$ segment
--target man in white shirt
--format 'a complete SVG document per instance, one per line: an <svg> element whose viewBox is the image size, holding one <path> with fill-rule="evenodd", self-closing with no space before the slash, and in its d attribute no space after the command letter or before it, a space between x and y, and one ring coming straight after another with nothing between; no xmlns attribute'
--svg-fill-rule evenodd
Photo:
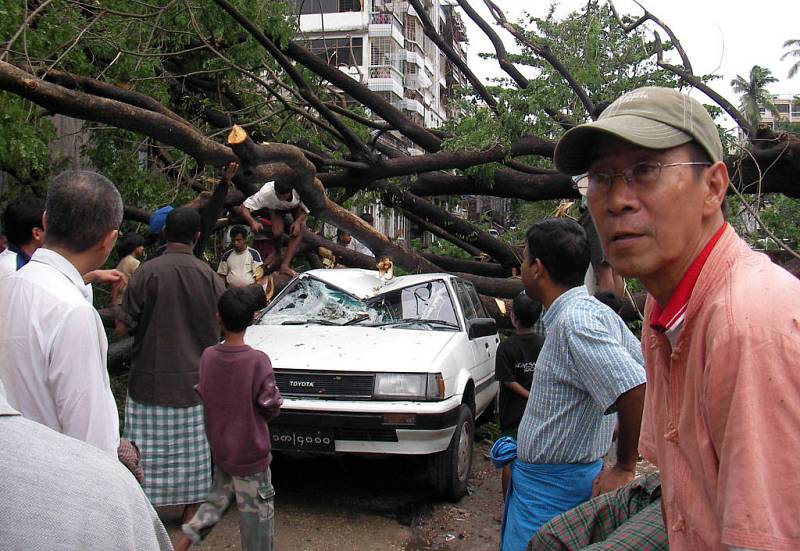
<svg viewBox="0 0 800 551"><path fill-rule="evenodd" d="M280 273L291 276L297 275L289 266L300 245L309 209L302 203L298 194L292 187L282 182L271 181L264 184L259 191L247 198L241 205L240 213L254 233L262 232L263 224L254 218L252 213L263 209L268 209L276 250L280 250L280 241L285 231L285 222L284 218L287 212L292 215L293 221L289 228L289 242L279 268Z"/></svg>
<svg viewBox="0 0 800 551"><path fill-rule="evenodd" d="M42 246L44 238L44 231L42 221L42 217L44 210L44 202L39 198L28 196L20 198L8 204L3 216L3 223L8 241L8 246L0 255L0 279L13 273L28 263L35 250Z"/></svg>
<svg viewBox="0 0 800 551"><path fill-rule="evenodd" d="M92 445L116 458L119 442L118 415L106 367L107 338L100 318L92 303L92 291L83 278L103 264L114 246L122 216L122 200L114 185L103 176L88 171L64 172L50 183L45 206L44 225L46 232L44 246L36 251L27 265L4 280L0 289L0 377L6 387L10 404L27 418Z"/></svg>
<svg viewBox="0 0 800 551"><path fill-rule="evenodd" d="M245 287L257 283L258 277L257 268L263 264L260 254L254 249L247 246L247 230L242 226L234 226L230 232L233 248L223 254L217 270L218 274L224 278L228 287Z"/></svg>

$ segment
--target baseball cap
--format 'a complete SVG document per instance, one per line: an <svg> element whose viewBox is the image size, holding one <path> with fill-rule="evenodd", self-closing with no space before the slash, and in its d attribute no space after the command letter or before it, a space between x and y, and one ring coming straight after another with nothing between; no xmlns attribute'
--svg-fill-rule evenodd
<svg viewBox="0 0 800 551"><path fill-rule="evenodd" d="M554 162L560 172L570 175L578 175L586 172L592 160L593 146L604 137L613 136L650 149L666 149L685 144L693 140L697 142L714 162L722 160L723 151L717 128L707 111L700 102L674 89L659 87L643 87L624 94L603 111L598 120L572 128L561 137L555 149Z"/></svg>
<svg viewBox="0 0 800 551"><path fill-rule="evenodd" d="M167 206L157 209L151 216L149 222L149 230L151 234L159 234L165 226L167 215L175 208L167 204Z"/></svg>

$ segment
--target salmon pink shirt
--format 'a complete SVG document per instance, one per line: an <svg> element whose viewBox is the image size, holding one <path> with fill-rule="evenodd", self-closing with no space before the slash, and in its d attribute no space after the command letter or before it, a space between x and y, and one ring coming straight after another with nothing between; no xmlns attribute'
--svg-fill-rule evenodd
<svg viewBox="0 0 800 551"><path fill-rule="evenodd" d="M800 281L770 261L767 256L752 251L727 224L709 245L706 257L686 273L697 280L680 304L667 304L663 310L649 296L644 317L658 327L644 324L642 343L647 375L647 390L639 452L659 467L671 551L740 548L787 550L800 549Z"/></svg>

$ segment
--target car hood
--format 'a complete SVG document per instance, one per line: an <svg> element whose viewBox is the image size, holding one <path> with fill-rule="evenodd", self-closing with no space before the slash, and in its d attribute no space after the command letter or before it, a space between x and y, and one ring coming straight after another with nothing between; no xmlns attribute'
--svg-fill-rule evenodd
<svg viewBox="0 0 800 551"><path fill-rule="evenodd" d="M245 343L264 352L270 357L273 367L279 369L320 369L336 371L392 372L429 372L447 344L461 332L449 331L436 331L389 328L314 326L290 326L265 325L248 327Z"/></svg>

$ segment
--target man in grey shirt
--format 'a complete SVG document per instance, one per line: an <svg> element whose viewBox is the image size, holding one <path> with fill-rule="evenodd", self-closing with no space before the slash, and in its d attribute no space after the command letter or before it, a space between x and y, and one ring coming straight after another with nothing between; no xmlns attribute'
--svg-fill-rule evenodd
<svg viewBox="0 0 800 551"><path fill-rule="evenodd" d="M168 535L138 483L124 466L93 446L58 433L38 423L25 419L7 403L4 387L0 384L0 509L0 541L3 549L23 549L27 551L70 551L78 549L95 549L127 551L173 550Z"/></svg>

